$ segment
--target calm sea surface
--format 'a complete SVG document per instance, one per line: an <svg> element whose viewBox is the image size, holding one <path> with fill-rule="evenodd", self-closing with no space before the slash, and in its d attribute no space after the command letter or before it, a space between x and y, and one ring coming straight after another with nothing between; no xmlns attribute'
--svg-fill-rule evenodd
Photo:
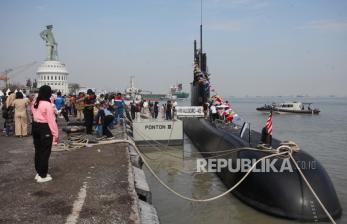
<svg viewBox="0 0 347 224"><path fill-rule="evenodd" d="M299 98L303 102L313 102L322 112L318 115L307 115L285 114L273 116L273 137L282 140L292 140L299 144L301 148L308 152L323 164L330 176L333 182L344 211L347 209L347 175L345 171L347 167L347 98ZM194 224L259 223L276 223L291 224L296 222L275 218L259 212L241 202L232 195L228 195L212 202L204 203L193 203L181 199L164 189L146 169L146 175L153 194L153 203L163 224L186 223ZM199 156L197 149L193 146L186 136L184 146L168 149L162 146L142 147L152 167L166 183L177 191L189 197L204 198L215 196L227 190L215 174L194 175L190 172L195 168L195 158ZM260 98L229 98L234 110L245 120L251 123L252 129L260 131L268 116L254 109L264 104L288 101L288 98ZM347 223L347 215L343 214L342 218L336 221L340 223ZM181 104L189 104L189 102L181 102Z"/></svg>

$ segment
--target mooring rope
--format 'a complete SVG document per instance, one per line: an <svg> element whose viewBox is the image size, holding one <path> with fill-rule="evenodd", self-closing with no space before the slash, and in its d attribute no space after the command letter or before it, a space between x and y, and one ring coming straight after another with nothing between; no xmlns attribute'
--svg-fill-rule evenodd
<svg viewBox="0 0 347 224"><path fill-rule="evenodd" d="M311 185L308 181L300 168L296 162L292 155L292 153L288 154L295 165L298 171L308 187L320 205L321 207L328 217L333 224L336 224L335 220L334 220L329 212L319 198L315 192Z"/></svg>
<svg viewBox="0 0 347 224"><path fill-rule="evenodd" d="M261 158L257 160L240 180L233 186L224 192L216 196L210 198L202 199L191 198L183 195L173 189L164 182L154 171L148 163L143 154L132 140L125 139L117 140L108 140L100 141L96 143L89 143L89 140L85 137L75 136L67 140L71 144L59 144L55 147L63 147L63 150L69 150L65 147L74 148L81 148L88 145L93 146L106 144L123 143L127 143L133 146L135 150L141 158L143 162L150 172L155 178L159 183L172 193L177 196L185 200L193 202L208 202L216 200L228 194L238 187L248 176L253 170L256 166L259 163L263 160L278 156L288 155L291 159L295 165L299 173L325 213L333 224L337 224L336 223L329 212L319 198L296 162L293 156L292 157L293 150L290 146L286 145L281 145L275 150L261 150L254 148L240 148L237 150L249 150L260 151L270 153L270 155ZM224 150L224 151L232 153L235 150Z"/></svg>
<svg viewBox="0 0 347 224"><path fill-rule="evenodd" d="M289 155L299 172L301 176L319 203L323 210L329 218L329 219L333 224L337 224L336 223L329 212L316 194L299 167L296 162L292 155L293 152L290 146L284 145L279 146L276 150L277 152L267 156L262 157L255 162L247 172L234 186L230 188L225 192L213 197L205 199L197 199L188 197L181 194L177 192L169 186L163 182L159 176L155 173L147 162L142 156L140 151L134 142L127 140L119 140L122 142L126 142L133 146L134 148L142 159L144 163L151 173L157 180L161 184L168 190L177 196L183 199L194 202L207 202L211 201L216 200L228 194L241 184L243 182L256 166L260 161L267 159L277 156L285 155ZM288 151L284 151L285 148Z"/></svg>
<svg viewBox="0 0 347 224"><path fill-rule="evenodd" d="M221 156L226 155L232 154L243 150L256 151L261 151L271 153L276 153L276 150L271 149L269 148L259 149L248 147L244 147L240 148L231 148L227 150L223 150L210 152L191 152L191 154L197 154L195 155L206 154L220 154L218 155L213 156L209 156L203 157L206 159L217 158ZM160 145L161 145L167 149L171 149L176 150L178 149L174 147L170 147L167 145L165 145L156 140L152 139L141 131L136 129L136 130L141 137L145 139L146 138L150 139L151 140L147 140L148 144L156 149L158 149L159 152L163 153L164 150L159 148L158 146L150 142L152 141L157 142L159 146ZM193 160L197 158L199 157L185 158L171 154L170 152L166 151L165 154L178 159ZM161 157L160 156L156 159L160 159ZM157 160L155 159L150 159L153 160Z"/></svg>
<svg viewBox="0 0 347 224"><path fill-rule="evenodd" d="M274 150L270 148L258 149L247 147L244 147L240 148L232 148L224 150L215 151L211 152L192 152L189 154L198 154L196 155L205 154L209 154L228 153L237 150L254 150L258 151L271 152L275 153L275 150ZM166 149L178 150L177 149L177 148L169 146L151 138L151 137L142 132L142 131L135 128L134 128L142 138L147 139L145 138L150 139L145 141L151 146L152 146L162 151L156 144L162 146ZM182 159L182 157L180 157L173 155L168 152L165 153L168 154L176 158ZM153 142L157 144L150 143Z"/></svg>
<svg viewBox="0 0 347 224"><path fill-rule="evenodd" d="M188 197L181 194L177 192L162 181L159 176L155 173L147 162L143 157L141 154L140 150L137 148L135 144L129 141L129 144L131 144L139 154L143 160L144 163L151 173L157 180L161 184L168 190L177 196L183 199L194 202L207 202L215 200L220 198L226 195L232 191L242 183L252 171L256 166L257 164L263 160L280 155L288 154L288 152L284 152L273 154L263 157L255 162L245 175L232 187L223 193L213 197L205 199L197 199Z"/></svg>

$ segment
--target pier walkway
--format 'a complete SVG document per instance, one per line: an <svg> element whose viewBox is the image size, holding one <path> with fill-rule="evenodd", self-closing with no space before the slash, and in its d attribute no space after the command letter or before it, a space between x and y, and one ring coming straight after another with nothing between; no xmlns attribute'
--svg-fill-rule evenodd
<svg viewBox="0 0 347 224"><path fill-rule="evenodd" d="M34 179L36 173L34 167L34 148L31 136L22 138L0 136L0 223L40 223L45 224L104 223L139 224L138 202L134 188L131 166L129 162L129 153L126 144L112 144L83 148L70 151L52 152L50 159L49 172L54 180L46 183L37 183ZM118 133L117 138L125 137L121 126L114 130Z"/></svg>

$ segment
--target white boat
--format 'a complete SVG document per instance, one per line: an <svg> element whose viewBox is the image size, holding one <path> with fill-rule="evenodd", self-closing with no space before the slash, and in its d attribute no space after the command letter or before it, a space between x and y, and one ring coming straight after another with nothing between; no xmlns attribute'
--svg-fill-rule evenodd
<svg viewBox="0 0 347 224"><path fill-rule="evenodd" d="M128 101L141 101L141 97L140 92L141 94L141 89L136 88L134 84L134 76L130 76L130 84L129 89L128 87L125 91L125 99Z"/></svg>
<svg viewBox="0 0 347 224"><path fill-rule="evenodd" d="M299 102L293 101L295 102L278 103L280 104L274 103L271 105L267 105L265 104L264 106L256 108L259 111L272 111L280 113L290 113L309 114L319 114L320 110L316 108L313 108L311 107L312 103L305 103Z"/></svg>

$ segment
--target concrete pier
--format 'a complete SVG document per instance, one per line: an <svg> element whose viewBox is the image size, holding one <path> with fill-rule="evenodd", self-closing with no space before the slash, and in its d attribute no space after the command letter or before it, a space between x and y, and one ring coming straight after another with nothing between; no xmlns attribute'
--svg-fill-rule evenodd
<svg viewBox="0 0 347 224"><path fill-rule="evenodd" d="M140 200L139 203L140 212L141 222L143 224L159 224L160 222L158 218L157 212L155 208L150 204Z"/></svg>
<svg viewBox="0 0 347 224"><path fill-rule="evenodd" d="M34 148L31 137L20 138L0 136L0 223L40 223L51 224L96 223L124 223L135 224L140 223L139 202L135 190L133 173L127 144L111 144L84 148L68 151L52 152L50 160L49 171L54 180L46 183L38 183L33 179L36 174L34 167ZM119 138L124 136L123 128L118 127Z"/></svg>
<svg viewBox="0 0 347 224"><path fill-rule="evenodd" d="M151 203L152 203L152 197L150 189L146 179L145 174L143 170L138 168L134 166L133 168L135 181L135 189L140 199L146 202Z"/></svg>

